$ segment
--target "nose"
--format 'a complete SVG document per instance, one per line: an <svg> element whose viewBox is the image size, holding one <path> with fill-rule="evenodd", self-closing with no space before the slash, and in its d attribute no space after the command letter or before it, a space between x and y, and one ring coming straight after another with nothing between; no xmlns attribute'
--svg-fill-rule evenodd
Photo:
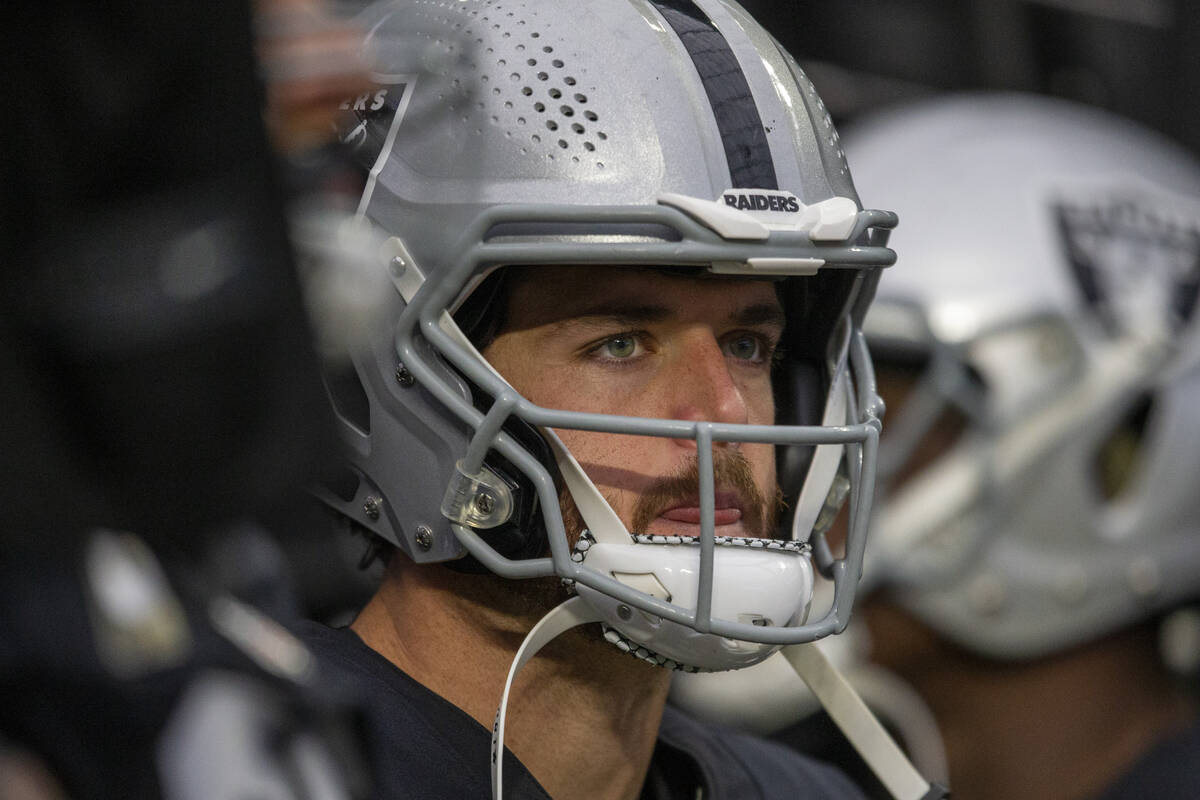
<svg viewBox="0 0 1200 800"><path fill-rule="evenodd" d="M710 330L697 330L684 337L684 343L677 354L676 363L666 376L672 403L671 416L676 419L744 424L749 420L748 407L743 392L731 372L729 364L719 342ZM680 444L695 446L690 440L677 440Z"/></svg>

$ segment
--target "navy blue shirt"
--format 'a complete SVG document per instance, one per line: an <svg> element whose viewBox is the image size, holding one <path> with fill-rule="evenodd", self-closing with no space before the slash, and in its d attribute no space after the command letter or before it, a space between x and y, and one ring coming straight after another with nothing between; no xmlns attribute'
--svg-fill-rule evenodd
<svg viewBox="0 0 1200 800"><path fill-rule="evenodd" d="M1163 740L1145 754L1119 779L1097 798L1097 800L1142 800L1147 797L1156 800L1194 800L1200 797L1200 723L1195 723L1186 731Z"/></svg>
<svg viewBox="0 0 1200 800"><path fill-rule="evenodd" d="M490 797L490 731L461 710L410 677L366 645L350 629L334 629L307 622L297 631L320 661L323 679L337 684L340 691L352 691L367 713L365 734L375 781L374 797L440 800ZM837 770L780 745L750 735L699 722L668 706L664 711L657 744L642 794L643 800L839 800L863 798L861 792ZM504 768L506 800L549 800L549 795L507 748Z"/></svg>

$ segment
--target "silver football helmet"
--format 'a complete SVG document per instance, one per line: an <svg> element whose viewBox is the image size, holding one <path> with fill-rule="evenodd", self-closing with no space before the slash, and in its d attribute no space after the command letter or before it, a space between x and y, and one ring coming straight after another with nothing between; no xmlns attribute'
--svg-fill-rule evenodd
<svg viewBox="0 0 1200 800"><path fill-rule="evenodd" d="M1080 643L1200 596L1200 312L1200 166L1194 158L1151 132L1100 111L1032 96L1002 95L945 98L877 116L847 139L860 185L904 216L902 268L883 281L866 326L890 413L880 452L880 488L866 580L886 585L894 599L942 635L980 654L1006 659L1035 657ZM898 370L917 376L902 404L889 396L884 379Z"/></svg>
<svg viewBox="0 0 1200 800"><path fill-rule="evenodd" d="M358 215L381 239L379 268L391 276L385 321L344 370L326 379L349 460L345 479L320 492L325 502L418 561L474 562L507 578L560 577L594 608L615 644L657 664L684 669L727 669L757 662L783 644L810 641L845 627L859 576L871 496L879 409L861 323L881 268L895 261L885 242L896 215L861 208L828 113L796 62L733 1L406 0L368 9L366 51L378 88L346 102L342 139L370 170ZM484 362L471 339L488 310L488 277L507 265L643 265L775 281L789 316L787 354L779 372L780 425L745 425L575 413L534 405ZM702 519L699 539L657 537L627 530L552 428L690 439L697 442ZM712 442L774 442L793 518L779 538L734 539L714 535ZM814 552L818 567L837 582L836 602L821 619L807 620ZM833 556L820 533L847 496L853 524L844 557ZM560 509L559 490L569 491L587 532L572 546Z"/></svg>

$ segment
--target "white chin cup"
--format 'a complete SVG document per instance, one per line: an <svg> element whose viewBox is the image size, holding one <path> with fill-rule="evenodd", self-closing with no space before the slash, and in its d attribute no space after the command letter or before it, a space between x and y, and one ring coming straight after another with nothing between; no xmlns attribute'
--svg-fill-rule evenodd
<svg viewBox="0 0 1200 800"><path fill-rule="evenodd" d="M808 552L785 549L754 548L740 545L717 545L714 552L711 618L750 624L781 626L804 621L813 594L813 573ZM602 617L604 622L633 643L675 664L670 666L716 671L742 668L756 664L778 650L778 646L744 641L702 632L643 611L578 582L576 590ZM697 606L700 549L697 542L674 544L642 543L619 544L595 543L586 551L586 565L635 589L694 612Z"/></svg>

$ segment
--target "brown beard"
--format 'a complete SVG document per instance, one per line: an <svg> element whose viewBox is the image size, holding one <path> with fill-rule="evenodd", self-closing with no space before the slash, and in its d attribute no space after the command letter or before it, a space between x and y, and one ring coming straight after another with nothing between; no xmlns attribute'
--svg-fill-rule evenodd
<svg viewBox="0 0 1200 800"><path fill-rule="evenodd" d="M740 451L726 452L718 451L714 460L714 488L736 492L742 512L742 521L747 534L754 537L769 538L773 536L782 502L782 494L777 486L770 504L756 483L749 462ZM640 495L634 509L631 532L643 533L661 512L681 502L687 502L698 495L700 482L697 458L693 459L675 474L658 480Z"/></svg>

